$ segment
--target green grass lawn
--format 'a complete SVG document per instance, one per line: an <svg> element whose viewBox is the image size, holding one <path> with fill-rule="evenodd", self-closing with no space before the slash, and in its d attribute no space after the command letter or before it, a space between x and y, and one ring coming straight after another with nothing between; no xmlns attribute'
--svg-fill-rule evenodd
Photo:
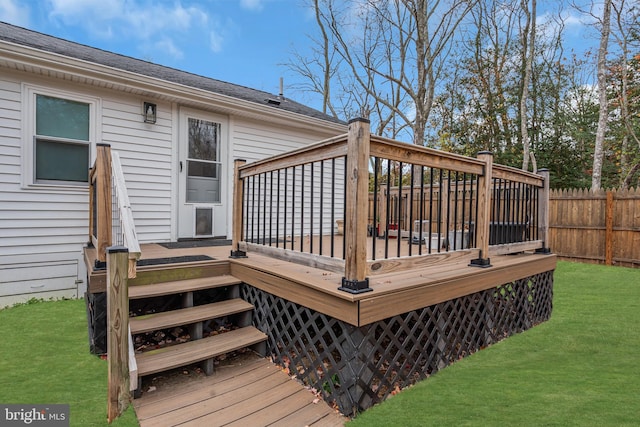
<svg viewBox="0 0 640 427"><path fill-rule="evenodd" d="M563 262L559 262L555 277L552 319L521 334L516 335L462 360L360 415L348 426L444 426L448 425L529 426L638 426L640 421L640 270Z"/></svg>
<svg viewBox="0 0 640 427"><path fill-rule="evenodd" d="M506 425L611 426L638 425L640 421L640 333L640 270L560 262L555 276L554 307L551 320L464 359L360 415L349 426L381 426ZM72 426L106 426L107 363L89 353L84 301L74 300L28 304L0 311L0 403L70 403ZM138 424L131 408L113 426L133 426Z"/></svg>
<svg viewBox="0 0 640 427"><path fill-rule="evenodd" d="M0 310L0 403L39 404L70 404L70 426L106 426L107 378L107 362L89 353L85 307L83 299L50 302L41 302ZM130 409L112 425L117 426L138 426L134 410Z"/></svg>

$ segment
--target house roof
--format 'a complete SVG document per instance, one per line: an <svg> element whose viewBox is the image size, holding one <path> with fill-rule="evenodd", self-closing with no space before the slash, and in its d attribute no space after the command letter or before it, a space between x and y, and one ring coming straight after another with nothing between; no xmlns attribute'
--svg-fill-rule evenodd
<svg viewBox="0 0 640 427"><path fill-rule="evenodd" d="M0 40L36 49L117 69L182 85L201 90L259 104L268 107L282 110L338 124L346 124L340 120L297 102L289 99L280 99L274 94L198 75L127 56L118 54L62 39L2 22L0 22Z"/></svg>

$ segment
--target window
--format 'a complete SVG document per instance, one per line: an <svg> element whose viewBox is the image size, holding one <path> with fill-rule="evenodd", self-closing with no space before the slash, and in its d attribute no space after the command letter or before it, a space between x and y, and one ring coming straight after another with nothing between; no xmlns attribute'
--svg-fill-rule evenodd
<svg viewBox="0 0 640 427"><path fill-rule="evenodd" d="M63 181L70 182L87 182L90 156L90 104L38 94L36 94L36 121L34 154L35 160L35 182Z"/></svg>
<svg viewBox="0 0 640 427"><path fill-rule="evenodd" d="M220 203L220 162L221 124L193 118L188 118L188 147L187 170L187 203Z"/></svg>
<svg viewBox="0 0 640 427"><path fill-rule="evenodd" d="M96 132L96 114L99 100L81 95L25 85L24 96L24 107L23 183L24 187L35 186L63 186L69 188L86 188Z"/></svg>

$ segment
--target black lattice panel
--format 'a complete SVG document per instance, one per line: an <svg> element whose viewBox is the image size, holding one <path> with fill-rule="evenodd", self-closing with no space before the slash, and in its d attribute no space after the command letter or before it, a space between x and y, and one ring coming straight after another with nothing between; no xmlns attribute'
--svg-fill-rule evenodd
<svg viewBox="0 0 640 427"><path fill-rule="evenodd" d="M395 390L403 388L490 344L527 329L549 318L552 306L553 270L508 284L396 316L362 327L356 327L249 286L243 286L243 297L256 306L253 324L269 336L268 350L279 364L289 367L290 371L310 386L322 392L328 402L337 405L342 413L350 415L363 410L384 399Z"/></svg>

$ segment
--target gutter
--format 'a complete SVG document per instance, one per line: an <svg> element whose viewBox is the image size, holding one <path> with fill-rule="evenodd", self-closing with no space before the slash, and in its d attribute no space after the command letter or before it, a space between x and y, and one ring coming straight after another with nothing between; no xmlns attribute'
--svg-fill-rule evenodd
<svg viewBox="0 0 640 427"><path fill-rule="evenodd" d="M107 86L114 85L114 90L134 92L138 91L151 96L164 96L177 101L197 102L207 105L213 105L235 115L246 116L288 125L317 131L320 128L336 134L346 132L347 125L327 121L302 114L276 108L267 104L263 105L253 102L185 85L92 62L9 42L2 40L0 44L0 59L57 73L66 74L86 79L88 84L100 87L100 83Z"/></svg>

